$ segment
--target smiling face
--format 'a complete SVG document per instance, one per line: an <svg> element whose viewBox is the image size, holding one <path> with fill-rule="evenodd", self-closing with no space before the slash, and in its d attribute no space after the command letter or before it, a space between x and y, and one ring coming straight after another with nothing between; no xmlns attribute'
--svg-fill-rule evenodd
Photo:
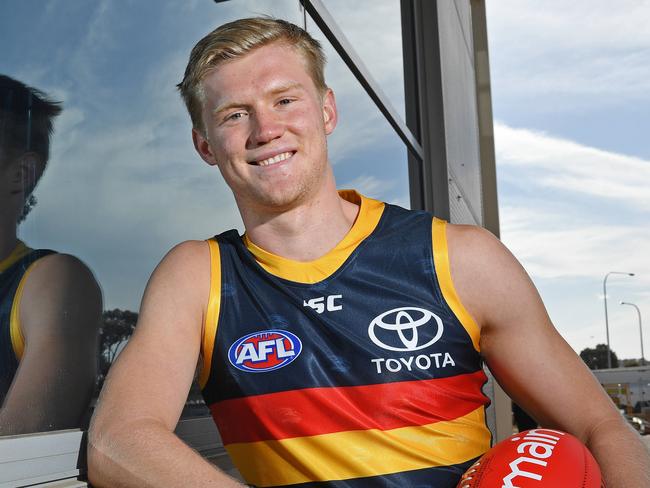
<svg viewBox="0 0 650 488"><path fill-rule="evenodd" d="M232 190L240 207L259 209L264 208L282 210L310 195L316 195L326 185L333 182L327 156L326 138L335 128L337 117L333 93L329 89L323 94L317 89L306 68L305 61L295 49L281 42L275 42L256 49L244 56L222 63L202 79L203 95L203 119L206 135L194 128L193 137L196 149L207 163L218 166L225 180Z"/></svg>

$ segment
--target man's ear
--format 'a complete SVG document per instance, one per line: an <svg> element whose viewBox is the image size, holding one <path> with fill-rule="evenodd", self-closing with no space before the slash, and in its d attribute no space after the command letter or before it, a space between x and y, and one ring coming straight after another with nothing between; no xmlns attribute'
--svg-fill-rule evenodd
<svg viewBox="0 0 650 488"><path fill-rule="evenodd" d="M215 158L209 141L205 135L199 130L193 127L192 132L192 138L194 145L195 149L202 159L208 164L212 166L217 164L216 158Z"/></svg>
<svg viewBox="0 0 650 488"><path fill-rule="evenodd" d="M323 114L325 131L327 135L330 135L334 130L337 124L338 117L335 98L334 93L329 87L324 94L323 101Z"/></svg>

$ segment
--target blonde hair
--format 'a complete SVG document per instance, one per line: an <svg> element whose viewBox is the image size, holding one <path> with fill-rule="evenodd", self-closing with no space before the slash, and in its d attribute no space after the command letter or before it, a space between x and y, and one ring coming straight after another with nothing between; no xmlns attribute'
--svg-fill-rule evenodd
<svg viewBox="0 0 650 488"><path fill-rule="evenodd" d="M317 89L324 93L327 88L324 78L325 55L319 42L313 38L303 29L287 21L268 17L256 17L241 19L222 25L201 39L193 48L182 81L177 85L191 118L193 127L204 133L201 115L204 97L201 82L208 73L224 62L245 55L255 49L276 42L282 42L295 49L301 54L306 62L308 71Z"/></svg>

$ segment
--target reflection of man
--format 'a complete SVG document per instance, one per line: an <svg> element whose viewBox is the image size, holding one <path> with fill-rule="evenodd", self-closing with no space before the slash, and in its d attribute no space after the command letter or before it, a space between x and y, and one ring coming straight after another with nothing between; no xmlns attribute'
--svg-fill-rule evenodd
<svg viewBox="0 0 650 488"><path fill-rule="evenodd" d="M410 212L348 191L337 193L325 141L338 123L334 94L323 81L323 58L318 44L301 29L279 20L247 19L220 27L196 44L180 88L191 114L195 149L208 164L217 166L234 194L247 232L242 238L231 230L207 242L185 242L171 251L154 272L145 294L136 332L110 373L90 432L89 477L99 486L238 486L174 437L173 432L199 359L201 387L232 459L248 482L258 486L407 487L454 487L464 469L489 447L490 435L485 424L482 360L486 361L506 390L544 425L571 431L588 444L602 465L610 486L649 486L650 462L638 438L628 429L596 381L551 325L536 290L519 264L497 240L479 228L446 224L423 212Z"/></svg>
<svg viewBox="0 0 650 488"><path fill-rule="evenodd" d="M30 196L48 161L52 120L62 111L57 103L50 102L43 93L7 76L0 75L0 402L0 435L34 432L79 427L94 388L96 370L98 329L101 310L101 294L91 272L76 258L46 250L32 250L17 238L17 227L33 202Z"/></svg>

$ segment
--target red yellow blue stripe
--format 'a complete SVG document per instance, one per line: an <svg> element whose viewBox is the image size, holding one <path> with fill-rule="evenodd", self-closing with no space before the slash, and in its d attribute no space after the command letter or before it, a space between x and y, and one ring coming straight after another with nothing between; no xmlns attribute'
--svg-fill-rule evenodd
<svg viewBox="0 0 650 488"><path fill-rule="evenodd" d="M272 393L227 400L215 403L211 407L222 437L224 444L286 439L296 437L312 436L344 431L373 429L386 430L410 426L416 426L451 420L462 416L486 404L488 399L479 391L486 380L485 374L480 370L474 373L435 379L397 382L359 386L312 388Z"/></svg>
<svg viewBox="0 0 650 488"><path fill-rule="evenodd" d="M484 408L480 407L457 419L418 426L404 427L387 430L373 429L341 432L273 441L263 441L225 445L227 450L247 482L261 487L289 485L299 483L357 478L383 475L438 466L448 466L465 462L481 455L489 449L490 435L485 425Z"/></svg>

